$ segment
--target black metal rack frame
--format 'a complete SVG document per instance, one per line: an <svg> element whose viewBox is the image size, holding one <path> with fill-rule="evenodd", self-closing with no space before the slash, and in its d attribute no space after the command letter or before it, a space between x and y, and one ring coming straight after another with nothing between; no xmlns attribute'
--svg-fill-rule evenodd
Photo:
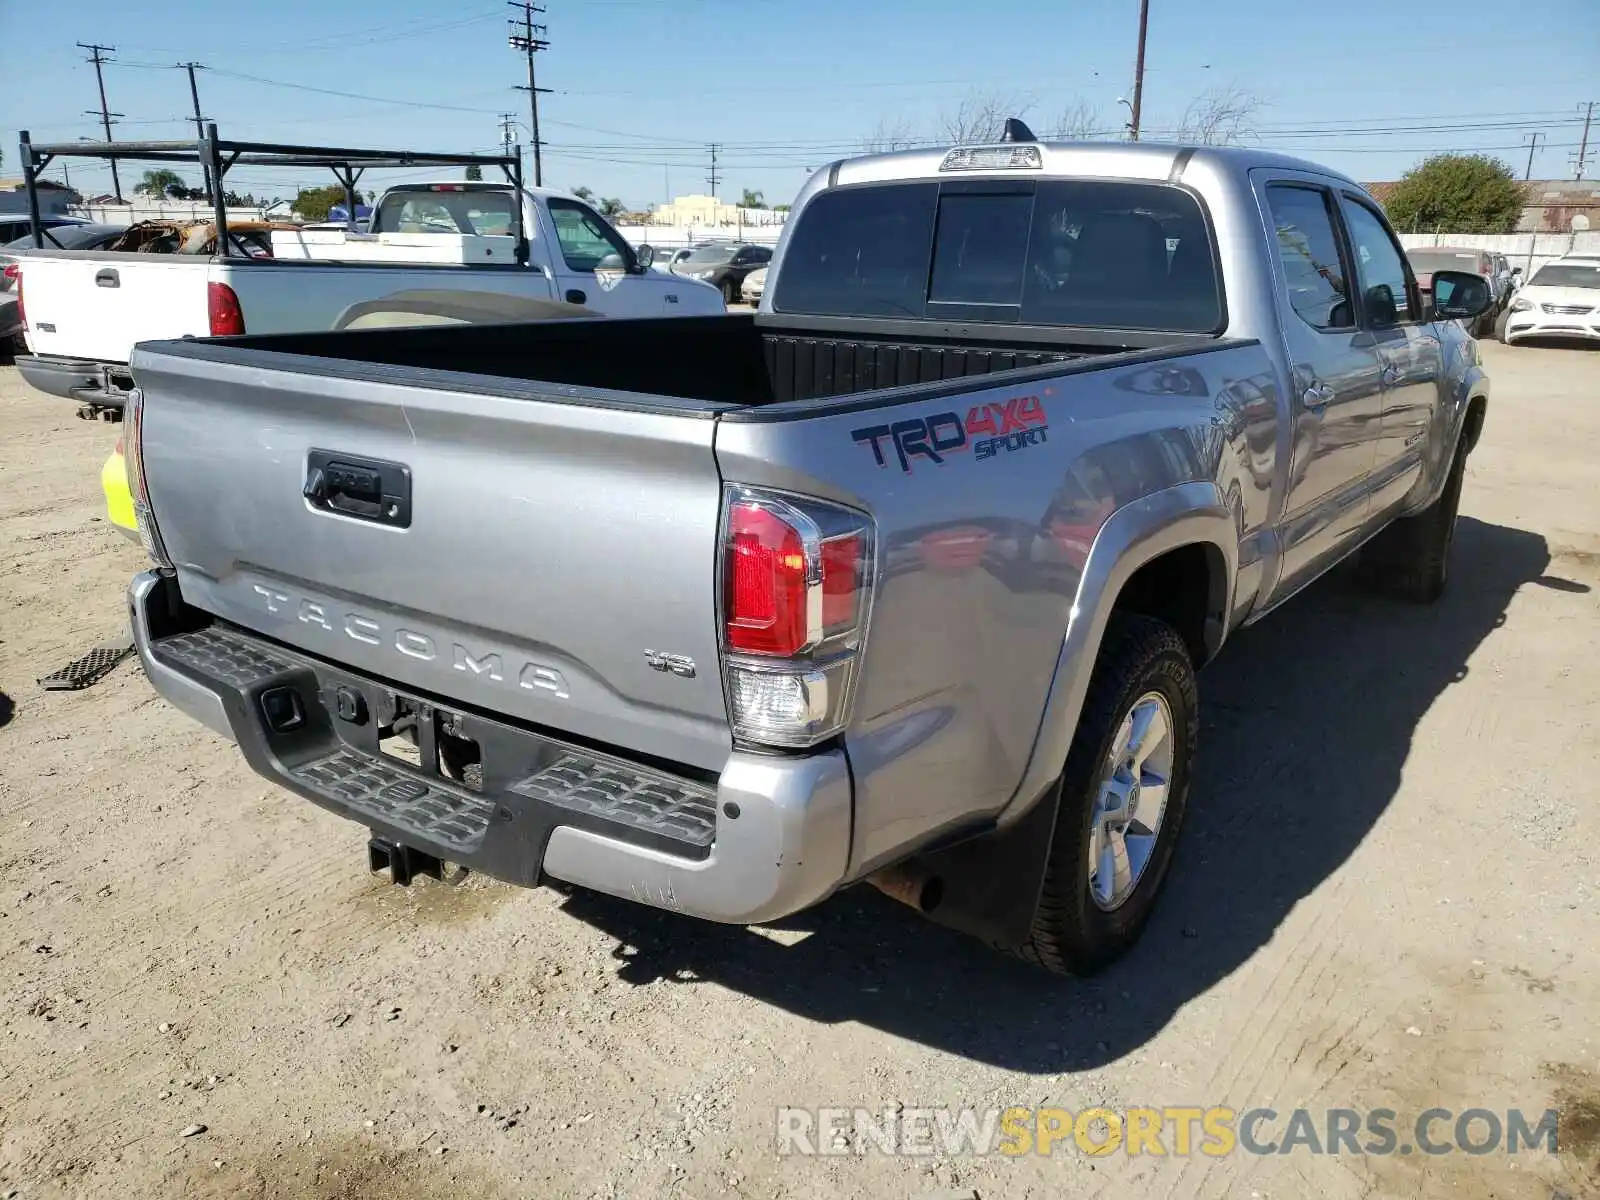
<svg viewBox="0 0 1600 1200"><path fill-rule="evenodd" d="M196 163L207 173L212 194L219 256L229 256L224 182L227 172L235 166L272 167L327 166L345 189L348 220L353 229L356 211L355 186L367 169L404 168L433 165L448 167L499 167L520 198L524 188L519 145L503 155L427 153L221 140L215 123L207 123L205 136L198 141L131 141L34 144L27 130L19 132L21 156L35 248L44 248L48 232L42 228L36 184L40 173L56 158L81 158ZM520 220L517 225L517 261L526 264L530 255L526 230Z"/></svg>

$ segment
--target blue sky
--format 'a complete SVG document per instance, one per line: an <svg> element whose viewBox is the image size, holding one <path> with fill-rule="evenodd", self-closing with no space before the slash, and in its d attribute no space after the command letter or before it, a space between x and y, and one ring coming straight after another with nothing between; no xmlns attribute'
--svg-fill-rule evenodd
<svg viewBox="0 0 1600 1200"><path fill-rule="evenodd" d="M772 203L790 200L810 169L852 151L881 127L934 138L941 114L975 91L1009 97L1040 133L1080 99L1112 130L1126 118L1117 98L1131 94L1137 0L990 0L981 6L937 0L545 0L550 50L538 56L547 183L618 196L635 207L706 187L707 143L721 143L722 196L756 188ZM29 127L37 142L97 135L95 75L73 42L96 41L118 47L105 79L120 138L189 137L187 76L168 64L199 60L202 107L228 137L456 152L497 148L501 111L528 122L523 61L507 44L505 4L475 0L336 6L297 0L258 5L166 0L160 6L89 0L41 16L37 6L0 0L0 124L6 150L3 174L15 174L14 130ZM1584 101L1600 99L1600 4L1595 0L1456 0L1444 5L1399 5L1390 0L1348 0L1336 6L1268 0L1152 0L1144 107L1147 130L1173 126L1196 95L1232 84L1265 102L1252 121L1260 143L1320 160L1364 180L1393 179L1427 152L1484 148L1525 169L1527 134L1544 132L1533 175L1570 178ZM292 196L296 185L327 182L319 174L241 173L229 180L237 189ZM77 187L108 188L105 168L82 165L73 173ZM1600 178L1600 154L1591 148L1588 178Z"/></svg>

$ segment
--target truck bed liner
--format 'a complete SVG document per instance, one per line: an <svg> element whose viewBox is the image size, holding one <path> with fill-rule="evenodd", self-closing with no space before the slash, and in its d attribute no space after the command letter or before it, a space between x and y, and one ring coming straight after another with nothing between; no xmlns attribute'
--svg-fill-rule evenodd
<svg viewBox="0 0 1600 1200"><path fill-rule="evenodd" d="M761 324L759 317L733 316L448 326L274 335L226 339L216 344L359 363L453 371L466 368L480 375L688 398L722 405L757 406L958 378L1081 358L1095 351L1051 346L976 339L933 339L929 336L857 338Z"/></svg>

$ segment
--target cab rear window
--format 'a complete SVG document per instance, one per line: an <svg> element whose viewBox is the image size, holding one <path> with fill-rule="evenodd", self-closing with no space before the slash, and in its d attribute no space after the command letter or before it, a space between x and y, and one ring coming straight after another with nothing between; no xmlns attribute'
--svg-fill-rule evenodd
<svg viewBox="0 0 1600 1200"><path fill-rule="evenodd" d="M1175 186L1107 181L958 181L876 185L828 191L806 206L786 249L773 302L776 311L806 315L889 317L1208 333L1222 327L1222 304L1210 227L1194 196Z"/></svg>

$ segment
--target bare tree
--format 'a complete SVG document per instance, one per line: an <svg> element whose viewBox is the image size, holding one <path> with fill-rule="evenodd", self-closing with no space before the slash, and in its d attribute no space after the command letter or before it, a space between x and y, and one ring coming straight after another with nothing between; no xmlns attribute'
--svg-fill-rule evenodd
<svg viewBox="0 0 1600 1200"><path fill-rule="evenodd" d="M1197 96L1186 109L1175 132L1174 141L1207 145L1227 145L1238 144L1255 137L1254 121L1266 106L1266 101L1258 94L1235 83L1211 89Z"/></svg>
<svg viewBox="0 0 1600 1200"><path fill-rule="evenodd" d="M960 145L996 141L1000 138L1006 118L1020 115L1025 107L1016 96L973 90L954 109L941 110L938 119L938 131L944 141Z"/></svg>
<svg viewBox="0 0 1600 1200"><path fill-rule="evenodd" d="M1053 136L1068 140L1089 140L1106 135L1108 131L1104 125L1099 110L1082 97L1077 97L1062 110L1053 128Z"/></svg>
<svg viewBox="0 0 1600 1200"><path fill-rule="evenodd" d="M923 139L918 139L911 124L903 119L892 120L885 118L880 120L871 135L862 140L862 148L865 153L885 153L913 148L921 143Z"/></svg>

